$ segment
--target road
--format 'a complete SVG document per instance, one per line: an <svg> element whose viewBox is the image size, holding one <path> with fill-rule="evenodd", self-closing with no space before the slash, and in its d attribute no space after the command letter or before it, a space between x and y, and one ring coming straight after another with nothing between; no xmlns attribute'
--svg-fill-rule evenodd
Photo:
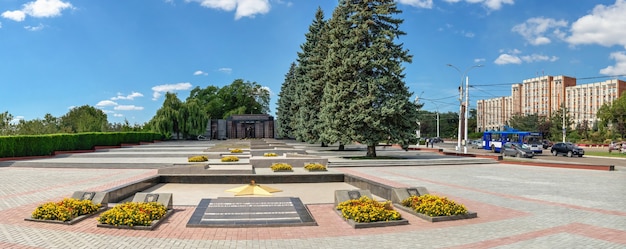
<svg viewBox="0 0 626 249"><path fill-rule="evenodd" d="M550 154L549 148L545 150L544 149L542 154L537 154L534 158L530 159L522 159L506 157L505 160L521 160L538 161L559 162L574 163L578 164L601 165L612 165L622 167L626 167L626 158L614 158L604 157L588 156L586 155L581 158L575 157L570 158L565 156L554 156ZM456 142L449 142L447 141L443 143L437 143L436 146L448 150L454 151L456 146ZM486 150L478 149L474 149L468 148L468 153L476 154L480 154L493 155L494 153ZM609 150L606 148L583 148L585 152L592 151L602 151Z"/></svg>

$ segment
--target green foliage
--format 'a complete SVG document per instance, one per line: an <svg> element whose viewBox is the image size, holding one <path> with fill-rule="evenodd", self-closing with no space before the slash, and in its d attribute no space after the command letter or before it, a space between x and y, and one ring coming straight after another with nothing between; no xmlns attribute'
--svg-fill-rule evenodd
<svg viewBox="0 0 626 249"><path fill-rule="evenodd" d="M434 195L427 194L420 196L412 196L402 201L402 205L411 208L417 212L431 217L442 216L446 216L467 214L468 212L464 205L455 203L454 201L450 200L445 197L441 197Z"/></svg>
<svg viewBox="0 0 626 249"><path fill-rule="evenodd" d="M107 116L102 110L86 105L81 106L73 108L66 114L60 118L61 126L67 129L72 133L91 132L101 132L106 131L108 125Z"/></svg>
<svg viewBox="0 0 626 249"><path fill-rule="evenodd" d="M209 117L215 119L224 119L235 114L265 114L269 112L270 93L268 89L255 82L251 82L240 79L236 79L231 84L221 88L214 86L208 86L204 89L197 87L192 90L186 101L196 100L199 106L201 106L204 113L208 113Z"/></svg>
<svg viewBox="0 0 626 249"><path fill-rule="evenodd" d="M401 214L393 209L390 201L380 202L370 199L363 195L359 200L350 200L339 203L337 209L341 211L342 215L345 219L350 219L358 223L364 223L386 221L398 220L402 219Z"/></svg>
<svg viewBox="0 0 626 249"><path fill-rule="evenodd" d="M59 202L50 202L40 205L32 212L31 216L33 219L50 220L68 221L79 216L84 215L90 214L96 212L102 206L99 204L95 204L90 200L79 200L71 198L66 198Z"/></svg>
<svg viewBox="0 0 626 249"><path fill-rule="evenodd" d="M62 134L38 135L10 136L0 137L0 157L13 157L42 156L51 155L56 151L85 150L93 149L94 146L115 146L124 143L130 143L149 142L162 139L162 135L157 133L139 132L114 132L106 133L94 132L92 133Z"/></svg>
<svg viewBox="0 0 626 249"><path fill-rule="evenodd" d="M368 145L368 156L376 157L375 145L384 140L403 145L413 144L417 142L414 132L417 127L417 106L409 100L411 94L403 81L404 77L402 63L411 63L412 57L395 39L406 33L397 28L403 21L392 16L401 13L393 0L380 0L376 1L341 1L328 24L329 26L324 40L327 44L328 53L323 63L325 74L322 82L327 82L322 99L322 106L320 115L324 129L320 135L323 140L332 143L339 142L347 144L353 141Z"/></svg>
<svg viewBox="0 0 626 249"><path fill-rule="evenodd" d="M132 202L120 204L106 211L97 219L100 224L107 224L117 226L150 226L153 221L160 220L167 212L167 208L162 204L155 202L142 203Z"/></svg>
<svg viewBox="0 0 626 249"><path fill-rule="evenodd" d="M295 74L296 64L292 63L288 73L285 75L285 79L281 87L280 93L278 94L279 98L277 104L277 109L276 113L277 117L277 136L283 138L294 138L295 119L298 109L298 105L296 102L297 96L295 86L296 88Z"/></svg>

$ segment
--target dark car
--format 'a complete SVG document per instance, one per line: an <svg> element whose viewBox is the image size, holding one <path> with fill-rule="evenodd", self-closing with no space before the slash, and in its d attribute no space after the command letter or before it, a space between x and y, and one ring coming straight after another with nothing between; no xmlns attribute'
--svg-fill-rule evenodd
<svg viewBox="0 0 626 249"><path fill-rule="evenodd" d="M507 142L502 146L501 151L502 155L505 156L521 157L530 158L534 157L534 152L528 148L524 148L522 144L518 143Z"/></svg>
<svg viewBox="0 0 626 249"><path fill-rule="evenodd" d="M556 143L552 145L551 150L552 155L556 156L560 154L570 157L576 156L581 157L584 155L584 150L576 145L568 142L562 143L564 142L559 142L561 143Z"/></svg>
<svg viewBox="0 0 626 249"><path fill-rule="evenodd" d="M554 143L548 140L543 140L542 143L543 149L546 149L552 146L553 144Z"/></svg>

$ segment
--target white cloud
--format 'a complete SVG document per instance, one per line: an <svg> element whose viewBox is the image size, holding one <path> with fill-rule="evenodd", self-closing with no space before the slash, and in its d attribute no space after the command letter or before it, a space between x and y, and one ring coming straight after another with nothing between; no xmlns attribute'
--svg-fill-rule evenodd
<svg viewBox="0 0 626 249"><path fill-rule="evenodd" d="M500 50L500 56L493 62L498 65L513 64L531 63L533 62L548 61L553 62L558 60L558 56L550 56L539 54L522 55L522 50L515 49L505 52L504 50Z"/></svg>
<svg viewBox="0 0 626 249"><path fill-rule="evenodd" d="M24 28L29 31L38 31L43 29L44 27L44 25L42 24L40 24L36 26L25 26Z"/></svg>
<svg viewBox="0 0 626 249"><path fill-rule="evenodd" d="M614 45L618 45L626 47L626 28L624 28L626 23L626 0L616 0L615 4L607 6L603 5L597 5L590 14L582 17L573 23L570 29L571 33L571 36L567 37L566 41L573 45L584 44L597 44L609 47Z"/></svg>
<svg viewBox="0 0 626 249"><path fill-rule="evenodd" d="M124 117L124 115L119 113L113 113L113 116L116 117Z"/></svg>
<svg viewBox="0 0 626 249"><path fill-rule="evenodd" d="M132 92L131 94L125 96L121 94L123 93L118 93L116 97L112 97L111 100L134 100L134 98L139 97L143 97L144 95L140 93L136 92Z"/></svg>
<svg viewBox="0 0 626 249"><path fill-rule="evenodd" d="M494 63L499 65L510 64L520 64L522 63L521 59L517 56L515 55L505 54L501 54L494 62Z"/></svg>
<svg viewBox="0 0 626 249"><path fill-rule="evenodd" d="M481 3L486 7L491 10L499 10L505 4L513 5L514 4L514 0L465 0L466 2L471 3ZM452 3L457 3L462 1L460 0L444 0L445 2Z"/></svg>
<svg viewBox="0 0 626 249"><path fill-rule="evenodd" d="M119 104L115 102L110 100L104 100L99 102L96 105L96 107L115 106L116 106Z"/></svg>
<svg viewBox="0 0 626 249"><path fill-rule="evenodd" d="M557 21L557 20L550 18L536 17L526 20L524 23L516 25L512 28L512 32L516 32L526 39L530 44L535 45L542 45L550 43L552 41L545 35L550 30L554 30L553 33L555 37L562 37L561 32L558 28L567 27L568 23L566 21L562 20Z"/></svg>
<svg viewBox="0 0 626 249"><path fill-rule="evenodd" d="M219 68L218 71L223 73L230 74L232 72L232 68Z"/></svg>
<svg viewBox="0 0 626 249"><path fill-rule="evenodd" d="M253 17L258 14L264 14L268 13L271 7L269 1L270 0L185 0L188 2L198 2L201 6L214 9L218 9L226 11L231 11L235 10L235 19L237 20L243 17Z"/></svg>
<svg viewBox="0 0 626 249"><path fill-rule="evenodd" d="M132 105L119 105L114 107L114 110L130 111L137 110L143 110L144 108L144 107Z"/></svg>
<svg viewBox="0 0 626 249"><path fill-rule="evenodd" d="M155 100L159 98L163 93L167 92L171 92L181 90L187 90L191 88L192 86L190 83L186 82L184 83L168 84L160 85L152 87L153 93L153 100Z"/></svg>
<svg viewBox="0 0 626 249"><path fill-rule="evenodd" d="M22 120L23 120L26 118L23 116L16 116L10 121L9 122L14 125L15 125L19 123L21 119Z"/></svg>
<svg viewBox="0 0 626 249"><path fill-rule="evenodd" d="M616 64L613 66L609 66L600 70L600 74L607 75L622 75L626 74L626 51L622 51L618 52L614 52L610 54L610 58L615 60Z"/></svg>
<svg viewBox="0 0 626 249"><path fill-rule="evenodd" d="M20 22L24 20L26 15L23 11L15 10L17 11L6 11L1 14L2 17L8 19L18 22Z"/></svg>
<svg viewBox="0 0 626 249"><path fill-rule="evenodd" d="M474 58L474 63L481 63L486 61L486 59L484 58L476 58L475 60Z"/></svg>
<svg viewBox="0 0 626 249"><path fill-rule="evenodd" d="M519 57L523 60L523 61L528 63L540 61L548 61L553 62L559 59L555 56L549 56L538 54L530 54L532 55L527 55Z"/></svg>
<svg viewBox="0 0 626 249"><path fill-rule="evenodd" d="M397 0L399 3L411 6L420 8L424 8L431 9L433 6L433 1L431 0Z"/></svg>
<svg viewBox="0 0 626 249"><path fill-rule="evenodd" d="M2 13L2 17L13 20L19 22L23 21L27 15L36 18L46 18L60 16L62 11L66 9L72 9L74 8L71 3L58 0L37 0L24 4L22 10L6 11Z"/></svg>
<svg viewBox="0 0 626 249"><path fill-rule="evenodd" d="M200 75L204 75L205 76L209 74L200 70L197 71L195 71L193 75L196 76Z"/></svg>

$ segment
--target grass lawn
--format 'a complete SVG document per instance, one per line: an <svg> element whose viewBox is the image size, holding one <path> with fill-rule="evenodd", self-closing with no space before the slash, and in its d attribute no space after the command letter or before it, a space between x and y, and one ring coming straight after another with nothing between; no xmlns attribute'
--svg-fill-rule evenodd
<svg viewBox="0 0 626 249"><path fill-rule="evenodd" d="M614 151L611 153L608 152L608 150L606 151L585 151L585 155L596 156L610 157L621 158L626 158L626 154L619 153L615 151Z"/></svg>

